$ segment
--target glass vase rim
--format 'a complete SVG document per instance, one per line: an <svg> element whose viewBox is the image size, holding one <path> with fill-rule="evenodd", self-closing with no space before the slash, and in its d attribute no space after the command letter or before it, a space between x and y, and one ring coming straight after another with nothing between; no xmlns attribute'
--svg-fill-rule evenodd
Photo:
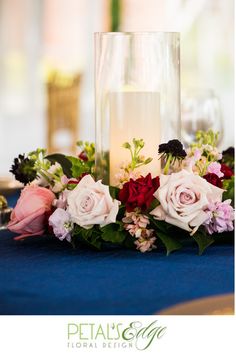
<svg viewBox="0 0 236 354"><path fill-rule="evenodd" d="M119 36L126 35L149 35L147 34L153 35L157 34L170 35L180 35L180 32L170 31L116 31L118 32L100 31L102 32L96 31L98 32L94 32L94 35L108 35L112 36L121 35Z"/></svg>

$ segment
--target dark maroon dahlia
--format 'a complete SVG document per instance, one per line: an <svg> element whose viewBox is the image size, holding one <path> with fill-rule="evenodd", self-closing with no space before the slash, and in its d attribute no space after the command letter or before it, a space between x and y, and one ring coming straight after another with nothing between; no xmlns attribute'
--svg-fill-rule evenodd
<svg viewBox="0 0 236 354"><path fill-rule="evenodd" d="M207 182L211 183L211 184L220 188L224 187L223 186L222 181L216 174L212 173L208 173L202 177L207 180Z"/></svg>

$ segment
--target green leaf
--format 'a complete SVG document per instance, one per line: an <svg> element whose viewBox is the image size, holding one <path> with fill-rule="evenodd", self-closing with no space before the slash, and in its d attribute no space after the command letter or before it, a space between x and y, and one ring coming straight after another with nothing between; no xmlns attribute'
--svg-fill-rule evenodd
<svg viewBox="0 0 236 354"><path fill-rule="evenodd" d="M81 228L81 229L80 233L83 238L87 240L89 240L92 236L93 230L91 229L87 229Z"/></svg>
<svg viewBox="0 0 236 354"><path fill-rule="evenodd" d="M149 206L148 211L151 211L157 207L160 203L155 197L151 203L150 208Z"/></svg>
<svg viewBox="0 0 236 354"><path fill-rule="evenodd" d="M194 238L198 245L199 249L199 255L202 255L205 249L213 243L214 243L214 238L210 235L203 231L199 230L192 236Z"/></svg>
<svg viewBox="0 0 236 354"><path fill-rule="evenodd" d="M117 222L115 223L119 225L119 227L118 231L123 231L124 230L124 226L123 222L119 221L115 221Z"/></svg>
<svg viewBox="0 0 236 354"><path fill-rule="evenodd" d="M101 245L102 245L101 239L99 234L97 234L93 236L90 241L90 244L95 247L95 248L100 250L101 249Z"/></svg>
<svg viewBox="0 0 236 354"><path fill-rule="evenodd" d="M71 167L72 169L72 164L71 162L65 155L61 154L52 154L44 157L52 163L58 162L62 167L64 174L69 178L73 177L72 176Z"/></svg>
<svg viewBox="0 0 236 354"><path fill-rule="evenodd" d="M135 249L136 247L134 243L134 241L137 239L133 237L128 233L126 233L126 237L123 244L125 248L131 249Z"/></svg>
<svg viewBox="0 0 236 354"><path fill-rule="evenodd" d="M100 231L103 232L121 231L123 231L124 227L123 222L119 221L114 222L116 223L111 223L105 226L100 228Z"/></svg>
<svg viewBox="0 0 236 354"><path fill-rule="evenodd" d="M123 143L122 147L127 149L131 149L131 146L129 142L124 142L126 143Z"/></svg>
<svg viewBox="0 0 236 354"><path fill-rule="evenodd" d="M165 246L167 251L167 256L172 252L181 248L182 248L182 244L180 242L168 235L159 231L157 233L157 237L159 237L159 238Z"/></svg>
<svg viewBox="0 0 236 354"><path fill-rule="evenodd" d="M81 227L77 226L76 227L73 233L73 235L74 239L76 237L81 241L89 246L97 249L101 249L101 243L102 245L101 238L101 232L94 228L89 229L85 229Z"/></svg>
<svg viewBox="0 0 236 354"><path fill-rule="evenodd" d="M147 158L144 162L145 165L149 164L153 159L149 157L150 158Z"/></svg>
<svg viewBox="0 0 236 354"><path fill-rule="evenodd" d="M120 205L119 207L118 216L117 214L117 219L120 219L121 220L124 216L126 209L127 208L123 205ZM122 224L123 226L123 223Z"/></svg>
<svg viewBox="0 0 236 354"><path fill-rule="evenodd" d="M116 187L110 186L109 185L109 190L110 194L113 199L118 199L118 196L120 189Z"/></svg>
<svg viewBox="0 0 236 354"><path fill-rule="evenodd" d="M103 232L101 236L104 241L113 243L120 244L125 240L126 236L124 232L114 231L110 232Z"/></svg>
<svg viewBox="0 0 236 354"><path fill-rule="evenodd" d="M232 201L233 206L234 204L234 176L231 177L231 179L225 180L224 180L223 184L223 188L227 190L223 193L223 200L231 199Z"/></svg>
<svg viewBox="0 0 236 354"><path fill-rule="evenodd" d="M104 241L108 242L122 244L126 237L125 231L124 233L123 228L123 224L120 222L116 222L118 223L113 223L105 226L100 229L102 232L101 237Z"/></svg>
<svg viewBox="0 0 236 354"><path fill-rule="evenodd" d="M112 224L109 224L100 228L101 232L104 233L108 232L117 231L117 227L115 223L110 223Z"/></svg>
<svg viewBox="0 0 236 354"><path fill-rule="evenodd" d="M155 229L159 230L165 234L167 233L169 228L170 228L170 225L164 221L157 220L153 218L150 214L149 216L150 220L153 225L154 225Z"/></svg>
<svg viewBox="0 0 236 354"><path fill-rule="evenodd" d="M72 156L68 156L68 158L70 161L72 165L71 164L71 169L72 177L74 178L78 178L84 173L89 173L90 171L88 166L84 164L85 163L81 160L77 158Z"/></svg>

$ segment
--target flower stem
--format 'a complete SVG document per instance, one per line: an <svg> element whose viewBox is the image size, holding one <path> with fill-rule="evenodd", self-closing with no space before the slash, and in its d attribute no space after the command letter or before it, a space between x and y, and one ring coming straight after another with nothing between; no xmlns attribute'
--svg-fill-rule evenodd
<svg viewBox="0 0 236 354"><path fill-rule="evenodd" d="M168 174L170 165L172 160L172 156L170 153L169 155L164 168L163 172L166 176Z"/></svg>

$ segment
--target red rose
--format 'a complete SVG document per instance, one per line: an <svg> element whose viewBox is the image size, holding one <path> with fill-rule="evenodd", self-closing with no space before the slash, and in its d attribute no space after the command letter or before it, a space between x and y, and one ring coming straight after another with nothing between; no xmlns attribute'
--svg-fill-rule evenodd
<svg viewBox="0 0 236 354"><path fill-rule="evenodd" d="M123 188L119 191L119 200L124 203L128 212L132 211L136 208L140 208L143 212L149 207L152 202L154 198L153 193L158 189L160 185L159 181L159 177L152 178L150 173L145 177L141 177L136 180L130 179L130 181L124 184Z"/></svg>
<svg viewBox="0 0 236 354"><path fill-rule="evenodd" d="M233 176L233 172L230 167L229 167L225 164L221 164L221 171L224 175L223 179L229 179Z"/></svg>
<svg viewBox="0 0 236 354"><path fill-rule="evenodd" d="M203 176L203 178L207 180L207 182L211 183L211 184L220 188L222 188L223 185L221 179L215 174L213 173L209 173Z"/></svg>

